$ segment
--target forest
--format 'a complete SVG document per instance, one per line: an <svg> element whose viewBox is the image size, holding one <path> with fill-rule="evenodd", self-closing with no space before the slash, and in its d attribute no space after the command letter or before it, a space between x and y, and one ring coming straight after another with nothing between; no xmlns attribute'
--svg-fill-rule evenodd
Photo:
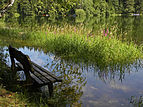
<svg viewBox="0 0 143 107"><path fill-rule="evenodd" d="M81 17L86 16L100 16L119 15L127 15L138 14L142 14L143 12L143 1L141 0L15 0L15 1L12 7L8 9L8 11L9 15L18 16L16 15L37 16L45 16L56 17L77 16ZM0 10L2 10L8 4L10 0L1 0L0 3Z"/></svg>

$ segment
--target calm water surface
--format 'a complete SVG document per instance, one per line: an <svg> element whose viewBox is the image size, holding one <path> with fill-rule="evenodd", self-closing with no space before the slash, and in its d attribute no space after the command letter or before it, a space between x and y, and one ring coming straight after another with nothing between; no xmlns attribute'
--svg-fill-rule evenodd
<svg viewBox="0 0 143 107"><path fill-rule="evenodd" d="M132 106L132 104L130 104L131 98L133 96L135 96L137 101L139 100L140 96L142 96L143 94L143 68L141 67L136 68L134 65L130 66L130 71L125 71L124 74L120 74L120 72L118 71L114 71L113 75L111 71L100 71L93 66L88 66L83 64L83 66L75 64L69 64L68 67L75 67L79 69L76 72L79 72L83 74L79 74L82 81L77 81L78 77L79 76L75 76L71 82L72 83L64 84L68 85L68 84L72 86L75 82L76 80L76 86L80 86L84 83L86 84L81 87L81 89L77 88L76 89L74 93L69 92L66 92L67 96L73 96L68 94L74 94L81 93L80 98L78 95L79 99L76 100L78 101L74 101L72 102L77 102L81 104L84 107L121 107L121 106L125 107ZM45 54L42 50L40 51L39 51L33 48L29 48L25 47L23 48L19 48L19 50L26 54L30 56L31 60L44 67L47 69L51 69L53 73L54 73L59 76L60 76L60 72L54 72L53 70L58 63L62 68L64 66L62 65L67 65L65 61L61 61L61 59L50 53ZM67 71L65 71L65 75L68 71L72 73L67 75L71 76L73 76L77 73L74 73L75 69L67 69ZM6 64L10 65L10 60L11 59L7 58L8 63ZM121 77L121 75L124 75L121 80L120 75ZM4 51L5 54L8 51ZM3 48L6 49L7 47ZM51 65L54 64L54 66Z"/></svg>
<svg viewBox="0 0 143 107"><path fill-rule="evenodd" d="M22 49L19 45L19 50L28 55L31 59L33 61L51 71L51 72L64 79L64 81L62 85L56 84L55 87L55 92L58 96L59 101L59 105L69 106L73 105L74 106L76 105L86 107L133 107L133 106L138 104L140 100L142 100L141 96L143 96L143 74L142 61L138 61L138 62L128 67L124 67L121 71L121 69L116 69L101 70L97 67L94 65L90 64L90 65L83 63L76 64L72 62L68 61L66 61L58 56L53 55L55 54L49 53L45 53L42 49L38 49L34 47L28 47L24 46ZM88 25L86 21L82 22L90 29L92 29L92 31L96 31L96 29L109 29L109 31L120 35L123 37L126 35L127 39L134 38L135 42L139 44L141 44L143 39L142 34L143 34L142 27L142 22L140 18L135 17L124 18L117 17L112 20L111 19L107 20L102 20L104 19L98 20L92 19L92 24L90 23L93 26ZM10 65L10 60L8 56L7 60L7 64ZM114 31L113 27L116 27L118 31ZM5 50L4 53L8 53L9 52ZM7 45L3 48L7 49ZM117 22L120 21L120 23Z"/></svg>

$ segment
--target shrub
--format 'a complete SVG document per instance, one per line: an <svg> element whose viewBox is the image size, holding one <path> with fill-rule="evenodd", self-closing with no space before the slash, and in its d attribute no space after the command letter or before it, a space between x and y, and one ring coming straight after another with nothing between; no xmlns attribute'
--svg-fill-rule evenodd
<svg viewBox="0 0 143 107"><path fill-rule="evenodd" d="M76 9L75 12L77 17L78 17L82 18L86 16L86 14L84 10L82 9Z"/></svg>

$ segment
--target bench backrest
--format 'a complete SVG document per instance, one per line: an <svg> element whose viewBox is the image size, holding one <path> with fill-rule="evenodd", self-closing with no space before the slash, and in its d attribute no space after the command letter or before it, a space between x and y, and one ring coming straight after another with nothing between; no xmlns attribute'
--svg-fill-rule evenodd
<svg viewBox="0 0 143 107"><path fill-rule="evenodd" d="M34 72L33 67L32 69L31 61L28 55L23 54L21 51L19 51L11 46L9 46L9 51L12 64L13 66L13 63L15 67L15 63L14 59L15 59L22 64L24 69L26 70L24 71L29 71Z"/></svg>

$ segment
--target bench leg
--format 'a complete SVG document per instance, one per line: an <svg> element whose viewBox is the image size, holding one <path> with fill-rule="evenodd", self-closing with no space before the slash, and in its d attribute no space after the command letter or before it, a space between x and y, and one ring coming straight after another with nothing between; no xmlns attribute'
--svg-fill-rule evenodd
<svg viewBox="0 0 143 107"><path fill-rule="evenodd" d="M26 78L27 86L29 83L29 85L33 83L32 80L32 79L28 70L24 69L24 71Z"/></svg>
<svg viewBox="0 0 143 107"><path fill-rule="evenodd" d="M50 97L52 97L53 93L53 83L51 82L47 84L49 85L48 86Z"/></svg>
<svg viewBox="0 0 143 107"><path fill-rule="evenodd" d="M12 76L13 79L16 79L16 75L17 71L16 71L14 58L11 56L10 55L11 63Z"/></svg>

